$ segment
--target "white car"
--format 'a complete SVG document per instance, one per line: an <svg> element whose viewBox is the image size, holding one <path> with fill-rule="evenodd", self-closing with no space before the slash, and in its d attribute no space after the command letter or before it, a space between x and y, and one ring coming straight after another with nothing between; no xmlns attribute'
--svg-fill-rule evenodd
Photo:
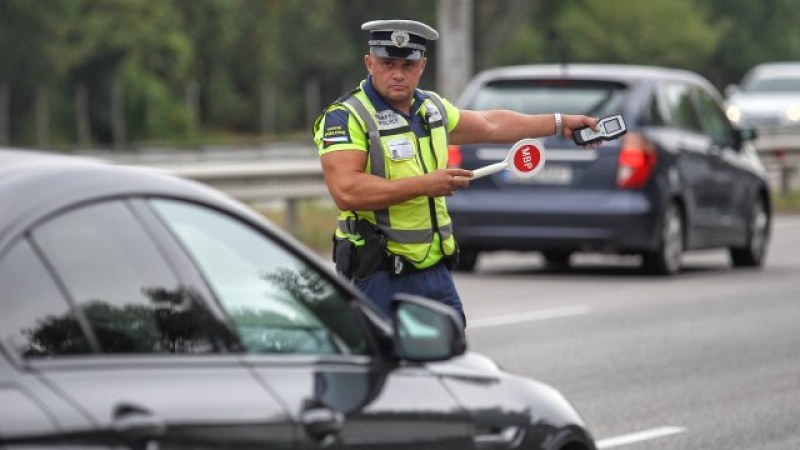
<svg viewBox="0 0 800 450"><path fill-rule="evenodd" d="M740 127L756 127L761 134L791 134L800 133L800 62L777 62L757 65L746 73L739 86L732 85L725 91L728 96L726 114L731 121Z"/></svg>

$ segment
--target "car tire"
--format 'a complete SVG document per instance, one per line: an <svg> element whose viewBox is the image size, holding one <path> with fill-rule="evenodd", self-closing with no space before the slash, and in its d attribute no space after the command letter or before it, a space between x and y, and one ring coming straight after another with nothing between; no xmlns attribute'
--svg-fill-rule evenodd
<svg viewBox="0 0 800 450"><path fill-rule="evenodd" d="M759 197L754 203L749 220L746 245L743 247L733 247L729 249L731 260L734 267L761 267L764 263L769 235L769 224L770 220L766 204L763 198Z"/></svg>
<svg viewBox="0 0 800 450"><path fill-rule="evenodd" d="M661 275L670 276L679 272L681 267L681 263L684 247L684 221L680 207L675 203L671 203L664 212L663 220L660 232L658 248L654 251L650 252L646 252L642 254L642 268L648 273L656 275Z"/></svg>
<svg viewBox="0 0 800 450"><path fill-rule="evenodd" d="M559 270L569 269L570 265L570 259L573 252L561 250L549 250L541 252L544 259L546 267L550 269Z"/></svg>
<svg viewBox="0 0 800 450"><path fill-rule="evenodd" d="M461 272L470 272L474 271L476 266L479 254L478 250L465 249L461 249L459 253L459 258L458 263L455 270Z"/></svg>

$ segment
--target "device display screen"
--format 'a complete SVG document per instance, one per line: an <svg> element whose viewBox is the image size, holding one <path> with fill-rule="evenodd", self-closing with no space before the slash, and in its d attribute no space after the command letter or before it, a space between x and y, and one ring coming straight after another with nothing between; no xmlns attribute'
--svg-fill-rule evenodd
<svg viewBox="0 0 800 450"><path fill-rule="evenodd" d="M606 133L612 133L620 130L621 128L619 121L615 119L604 123L604 128L606 131Z"/></svg>

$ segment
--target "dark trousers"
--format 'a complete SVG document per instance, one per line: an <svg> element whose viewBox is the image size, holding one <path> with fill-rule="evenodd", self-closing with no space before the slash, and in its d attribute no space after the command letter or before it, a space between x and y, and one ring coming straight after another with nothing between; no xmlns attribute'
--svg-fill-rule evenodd
<svg viewBox="0 0 800 450"><path fill-rule="evenodd" d="M354 284L388 317L390 313L390 301L396 293L404 293L426 297L443 303L455 309L462 317L464 326L466 327L466 319L461 300L456 290L451 273L444 264L439 264L427 270L409 272L401 275L393 275L386 271L378 271L365 279L353 279Z"/></svg>

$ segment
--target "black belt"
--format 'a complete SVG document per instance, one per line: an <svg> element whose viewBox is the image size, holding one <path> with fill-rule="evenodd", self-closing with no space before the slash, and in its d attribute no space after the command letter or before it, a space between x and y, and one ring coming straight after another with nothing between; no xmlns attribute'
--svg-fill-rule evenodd
<svg viewBox="0 0 800 450"><path fill-rule="evenodd" d="M433 269L444 263L444 258L441 259L436 263L430 266L423 268L418 268L401 256L395 255L389 255L386 259L382 267L377 270L386 271L393 275L400 275L417 272L422 272Z"/></svg>

